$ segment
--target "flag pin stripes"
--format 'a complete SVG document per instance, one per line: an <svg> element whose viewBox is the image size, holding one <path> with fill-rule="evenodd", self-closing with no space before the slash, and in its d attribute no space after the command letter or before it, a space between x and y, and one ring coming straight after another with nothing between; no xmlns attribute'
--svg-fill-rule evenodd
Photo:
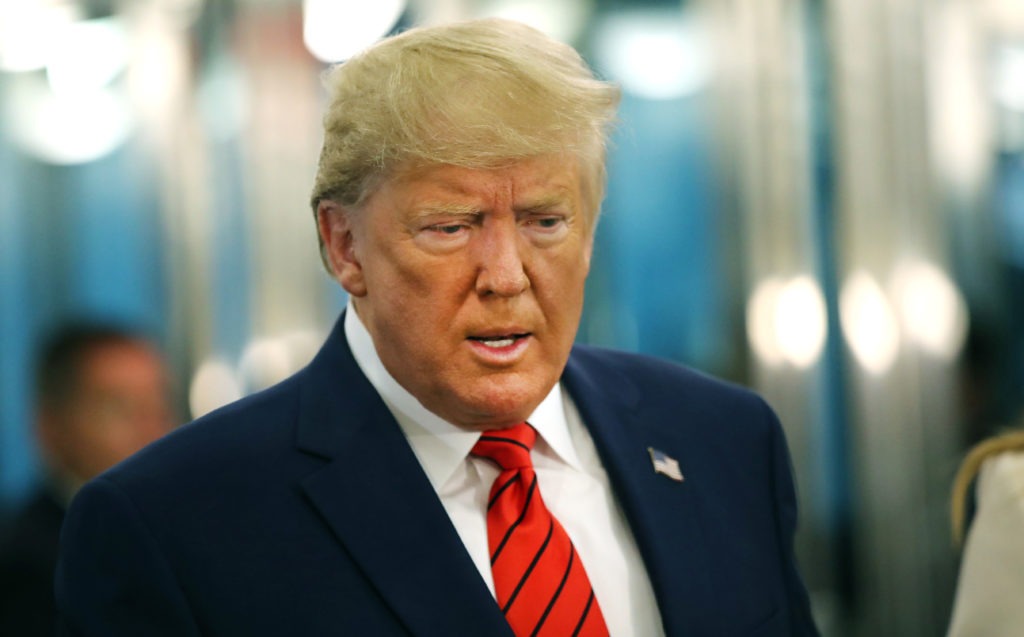
<svg viewBox="0 0 1024 637"><path fill-rule="evenodd" d="M678 461L663 452L652 447L648 447L655 473L661 474L675 481L680 482L684 481L684 477L680 469Z"/></svg>

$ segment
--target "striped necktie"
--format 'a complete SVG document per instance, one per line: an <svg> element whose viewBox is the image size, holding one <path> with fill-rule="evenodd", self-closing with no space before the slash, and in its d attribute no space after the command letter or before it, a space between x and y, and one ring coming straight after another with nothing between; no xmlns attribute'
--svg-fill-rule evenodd
<svg viewBox="0 0 1024 637"><path fill-rule="evenodd" d="M517 637L608 636L608 630L581 560L565 531L543 503L529 453L538 433L525 422L509 428L484 432L470 453L490 460L497 464L501 472L491 489L487 512L487 524L490 559L497 601Z"/></svg>

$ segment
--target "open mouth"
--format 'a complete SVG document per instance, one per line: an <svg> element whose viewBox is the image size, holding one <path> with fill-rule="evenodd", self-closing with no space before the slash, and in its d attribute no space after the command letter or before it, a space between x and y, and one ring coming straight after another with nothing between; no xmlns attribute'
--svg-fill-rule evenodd
<svg viewBox="0 0 1024 637"><path fill-rule="evenodd" d="M468 337L472 340L480 343L490 348L499 349L511 346L518 340L528 337L530 333L522 333L520 334L513 334L496 336L480 337Z"/></svg>

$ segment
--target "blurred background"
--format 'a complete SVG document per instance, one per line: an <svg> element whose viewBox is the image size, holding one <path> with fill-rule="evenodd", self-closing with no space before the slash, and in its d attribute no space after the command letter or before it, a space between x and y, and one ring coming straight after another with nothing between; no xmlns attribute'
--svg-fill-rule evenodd
<svg viewBox="0 0 1024 637"><path fill-rule="evenodd" d="M75 317L138 325L156 338L173 367L179 422L282 379L308 361L346 301L319 265L309 195L319 148L323 70L386 34L420 24L485 15L515 17L575 45L597 70L624 88L621 119L610 156L610 179L579 340L672 358L760 390L782 416L792 450L802 510L798 549L818 620L825 636L940 635L948 620L958 560L947 524L948 488L965 446L1006 426L1024 407L1024 5L1018 0L394 0L0 0L0 510L13 511L42 472L30 427L33 351L48 329Z"/></svg>

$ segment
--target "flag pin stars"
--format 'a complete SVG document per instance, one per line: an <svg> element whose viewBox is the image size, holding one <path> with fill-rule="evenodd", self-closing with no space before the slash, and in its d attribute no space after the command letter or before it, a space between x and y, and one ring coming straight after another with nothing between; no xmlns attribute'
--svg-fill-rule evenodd
<svg viewBox="0 0 1024 637"><path fill-rule="evenodd" d="M663 452L652 447L648 447L655 473L661 474L675 481L680 482L684 481L684 477L680 469L678 461Z"/></svg>

